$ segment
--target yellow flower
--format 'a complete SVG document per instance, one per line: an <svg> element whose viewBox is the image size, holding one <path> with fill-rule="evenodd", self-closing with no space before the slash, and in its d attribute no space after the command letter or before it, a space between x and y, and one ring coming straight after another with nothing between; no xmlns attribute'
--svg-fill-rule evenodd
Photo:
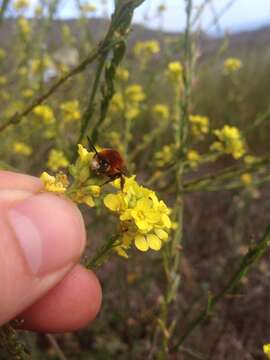
<svg viewBox="0 0 270 360"><path fill-rule="evenodd" d="M240 178L242 183L243 183L243 185L247 186L247 187L251 185L253 180L252 177L253 176L249 173L245 173L243 174L242 174Z"/></svg>
<svg viewBox="0 0 270 360"><path fill-rule="evenodd" d="M208 117L199 115L190 115L189 117L189 121L191 125L191 131L194 137L202 137L209 132L209 121Z"/></svg>
<svg viewBox="0 0 270 360"><path fill-rule="evenodd" d="M241 60L240 59L231 57L232 58L227 58L224 62L223 69L224 67L224 73L226 74L230 74L234 73L238 71L242 68L243 64Z"/></svg>
<svg viewBox="0 0 270 360"><path fill-rule="evenodd" d="M246 150L245 142L238 128L232 126L226 125L221 129L217 130L214 131L214 133L217 137L219 141L214 142L211 146L210 149L214 151L221 152L223 152L227 154L231 154L235 159L239 159L240 158L245 154Z"/></svg>
<svg viewBox="0 0 270 360"><path fill-rule="evenodd" d="M43 181L46 192L47 191L61 194L65 193L66 190L68 186L68 181L67 176L61 173L54 176L49 175L47 172L43 172L40 177L41 180Z"/></svg>
<svg viewBox="0 0 270 360"><path fill-rule="evenodd" d="M244 158L244 162L246 165L250 165L254 164L257 160L257 158L251 155L246 155Z"/></svg>
<svg viewBox="0 0 270 360"><path fill-rule="evenodd" d="M29 21L25 18L24 17L20 17L18 21L18 25L22 34L24 35L28 35L29 34L31 29Z"/></svg>
<svg viewBox="0 0 270 360"><path fill-rule="evenodd" d="M174 152L174 145L164 145L161 150L155 153L155 162L157 166L161 167L171 162L173 158Z"/></svg>
<svg viewBox="0 0 270 360"><path fill-rule="evenodd" d="M148 40L150 41L138 42L136 43L134 47L134 54L138 57L147 60L153 55L158 54L160 51L160 47L159 43L155 40Z"/></svg>
<svg viewBox="0 0 270 360"><path fill-rule="evenodd" d="M0 60L3 60L6 56L6 51L2 48L0 48Z"/></svg>
<svg viewBox="0 0 270 360"><path fill-rule="evenodd" d="M183 68L182 64L178 61L173 61L175 62L170 62L167 69L168 77L172 82L180 82L178 81L182 78Z"/></svg>
<svg viewBox="0 0 270 360"><path fill-rule="evenodd" d="M55 119L53 111L48 105L38 105L40 106L36 106L33 111L34 114L43 120L46 125L49 124L54 123L55 121Z"/></svg>
<svg viewBox="0 0 270 360"><path fill-rule="evenodd" d="M31 98L34 94L34 90L30 89L26 89L22 90L22 96L26 98Z"/></svg>
<svg viewBox="0 0 270 360"><path fill-rule="evenodd" d="M154 114L155 115L159 118L163 119L164 120L168 120L169 116L169 110L167 105L165 104L157 104L153 106L152 110Z"/></svg>
<svg viewBox="0 0 270 360"><path fill-rule="evenodd" d="M21 142L15 142L13 145L13 152L17 154L20 154L26 156L30 156L32 153L32 149L28 144Z"/></svg>
<svg viewBox="0 0 270 360"><path fill-rule="evenodd" d="M146 96L141 85L137 84L133 84L128 86L125 91L125 95L128 101L135 103L139 103L145 100Z"/></svg>
<svg viewBox="0 0 270 360"><path fill-rule="evenodd" d="M264 353L267 357L267 359L270 359L270 343L266 344L264 344L263 347L263 351Z"/></svg>
<svg viewBox="0 0 270 360"><path fill-rule="evenodd" d="M129 71L126 69L122 67L119 67L117 70L116 75L117 79L121 80L119 81L124 81L124 82L128 81L129 77Z"/></svg>
<svg viewBox="0 0 270 360"><path fill-rule="evenodd" d="M7 78L4 76L0 76L0 85L3 86L1 85L6 85L7 81Z"/></svg>
<svg viewBox="0 0 270 360"><path fill-rule="evenodd" d="M16 0L13 5L13 8L16 10L23 10L29 6L29 0Z"/></svg>
<svg viewBox="0 0 270 360"><path fill-rule="evenodd" d="M125 183L123 191L119 191L115 194L109 194L105 196L104 201L105 206L114 212L118 214L120 222L120 228L123 229L123 238L117 246L117 253L122 252L122 256L126 255L126 251L131 245L133 241L136 248L142 251L146 251L150 249L155 250L160 250L162 244L168 240L168 233L172 225L169 216L170 211L164 202L159 200L154 192L138 184L134 176L130 178L125 178ZM115 187L119 188L119 180L114 183Z"/></svg>
<svg viewBox="0 0 270 360"><path fill-rule="evenodd" d="M79 107L79 103L78 100L70 100L72 101L67 101L61 104L60 107L60 108L64 114L64 120L67 121L67 122L80 120L81 115Z"/></svg>
<svg viewBox="0 0 270 360"><path fill-rule="evenodd" d="M50 170L55 171L59 170L60 168L64 168L68 167L69 163L63 152L59 150L53 149L52 149L49 154L47 165Z"/></svg>
<svg viewBox="0 0 270 360"><path fill-rule="evenodd" d="M196 150L190 149L187 153L187 158L189 162L191 167L194 168L196 168L197 167L200 160L201 160L201 156Z"/></svg>

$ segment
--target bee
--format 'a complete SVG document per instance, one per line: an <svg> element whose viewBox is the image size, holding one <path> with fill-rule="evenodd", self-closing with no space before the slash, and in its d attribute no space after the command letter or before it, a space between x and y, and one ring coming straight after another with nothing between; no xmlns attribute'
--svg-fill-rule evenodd
<svg viewBox="0 0 270 360"><path fill-rule="evenodd" d="M95 147L92 143L89 137L87 137L88 141L88 146L95 154L92 160L91 165L92 170L96 172L99 175L105 175L109 179L102 184L104 185L119 178L120 180L121 190L123 190L125 182L124 175L127 175L127 172L124 161L121 155L117 150L109 148L105 148L101 151L97 151Z"/></svg>

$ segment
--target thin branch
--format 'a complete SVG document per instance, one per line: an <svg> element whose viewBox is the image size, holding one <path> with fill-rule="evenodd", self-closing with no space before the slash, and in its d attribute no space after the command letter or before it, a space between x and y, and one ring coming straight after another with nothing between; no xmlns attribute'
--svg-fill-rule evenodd
<svg viewBox="0 0 270 360"><path fill-rule="evenodd" d="M51 344L55 350L60 360L67 360L66 356L65 355L59 345L57 341L54 336L50 334L46 334L46 336Z"/></svg>
<svg viewBox="0 0 270 360"><path fill-rule="evenodd" d="M107 51L113 47L118 42L116 41L105 45L102 43L88 55L88 57L82 61L79 65L66 74L61 77L57 80L42 94L36 98L32 100L32 101L25 109L20 112L16 113L12 116L4 123L0 127L0 132L1 132L11 125L20 123L22 119L30 113L31 113L34 108L42 103L46 100L63 84L72 77L84 71L86 67L95 61L102 53Z"/></svg>
<svg viewBox="0 0 270 360"><path fill-rule="evenodd" d="M202 310L195 319L192 320L187 326L187 328L184 334L174 346L173 345L172 351L175 352L179 351L186 340L197 327L213 313L217 304L220 300L224 299L226 295L231 294L237 287L240 283L242 279L246 276L251 269L254 264L264 255L270 246L270 224L266 230L262 238L258 243L251 246L248 252L242 259L240 265L238 269L225 286L222 291L217 294L213 296L209 296L206 306Z"/></svg>

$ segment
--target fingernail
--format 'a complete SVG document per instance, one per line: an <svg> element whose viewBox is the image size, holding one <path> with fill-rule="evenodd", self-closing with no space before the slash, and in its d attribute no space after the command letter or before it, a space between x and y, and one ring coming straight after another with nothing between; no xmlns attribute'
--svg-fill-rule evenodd
<svg viewBox="0 0 270 360"><path fill-rule="evenodd" d="M47 193L43 193L28 198L12 207L8 212L8 221L14 232L20 248L24 256L26 264L32 274L40 276L54 272L65 267L70 263L78 261L85 244L85 231L82 217L78 209L69 201L61 197Z"/></svg>

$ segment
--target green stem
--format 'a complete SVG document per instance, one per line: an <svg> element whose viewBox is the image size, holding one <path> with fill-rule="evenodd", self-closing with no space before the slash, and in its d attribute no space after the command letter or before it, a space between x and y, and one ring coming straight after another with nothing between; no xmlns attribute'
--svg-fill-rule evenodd
<svg viewBox="0 0 270 360"><path fill-rule="evenodd" d="M102 265L103 263L107 258L110 254L114 247L119 237L119 235L114 235L99 249L94 257L87 261L84 264L87 269L93 269L98 267Z"/></svg>
<svg viewBox="0 0 270 360"><path fill-rule="evenodd" d="M23 360L31 360L31 356L30 355L23 344L20 343L17 338L16 332L12 327L11 325L7 324L0 328L0 351L1 355L6 356L7 356L6 359Z"/></svg>
<svg viewBox="0 0 270 360"><path fill-rule="evenodd" d="M208 301L206 305L194 320L189 323L186 330L184 334L172 349L173 353L179 351L181 347L186 340L197 327L206 319L207 319L214 310L218 302L223 299L228 294L235 290L242 280L247 274L251 269L255 262L256 262L263 256L270 246L270 224L267 228L263 237L257 244L252 246L249 250L247 254L243 257L240 265L238 269L226 285L223 290L218 293L217 295L209 297Z"/></svg>

